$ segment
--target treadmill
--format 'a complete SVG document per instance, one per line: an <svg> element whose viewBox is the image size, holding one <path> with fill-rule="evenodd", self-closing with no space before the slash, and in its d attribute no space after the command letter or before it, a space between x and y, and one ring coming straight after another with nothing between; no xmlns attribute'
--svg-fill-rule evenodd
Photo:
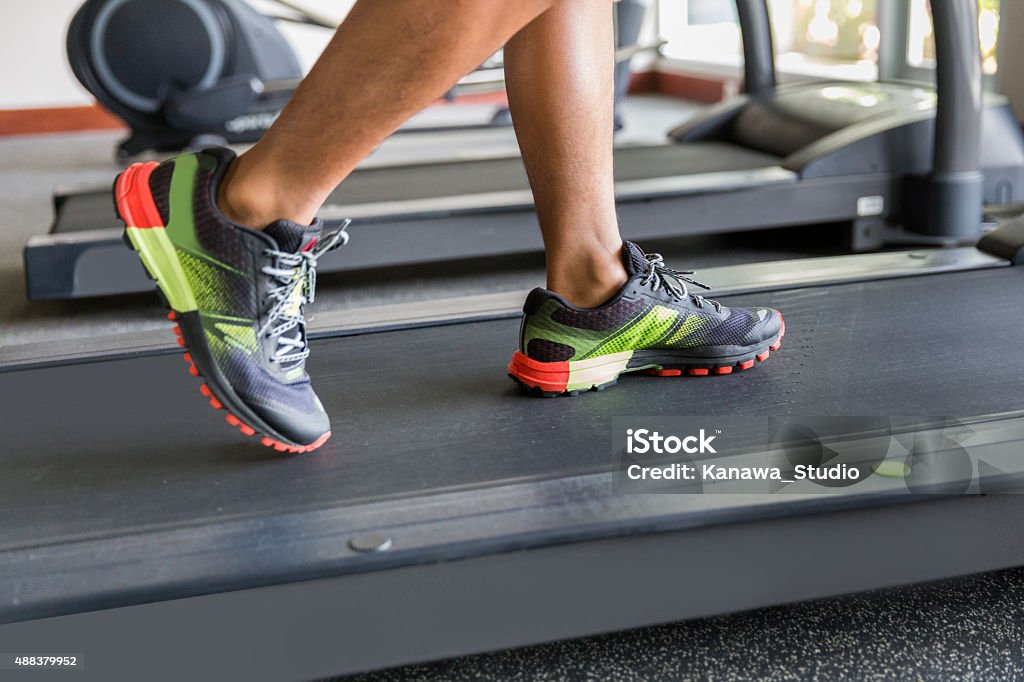
<svg viewBox="0 0 1024 682"><path fill-rule="evenodd" d="M718 378L625 377L614 390L548 400L524 396L503 374L517 333L519 299L462 302L421 309L417 318L383 309L371 324L317 335L309 368L334 423L334 438L313 454L287 458L245 441L206 405L175 347L106 349L8 364L0 374L4 400L0 476L0 638L8 649L77 652L107 679L146 668L148 680L181 679L199 668L228 679L310 679L1024 565L1024 441L1019 305L1024 289L1024 224L1015 233L996 232L987 247L840 256L811 263L796 259L756 273L729 265L748 293L722 296L725 305L768 304L784 310L789 329L780 352L754 371ZM698 459L727 466L813 460L861 467L866 477L851 485L736 488L710 481L701 488L629 489L619 443L626 427L717 433L717 455Z"/></svg>
<svg viewBox="0 0 1024 682"><path fill-rule="evenodd" d="M933 192L945 196L953 189L935 186L930 175L936 114L942 105L935 89L917 84L832 82L777 86L769 14L765 0L736 0L745 56L746 94L711 109L672 132L671 144L620 147L615 151L616 185L623 236L638 241L682 235L799 225L843 225L853 250L873 250L887 241L970 244L979 236L975 225L945 210L930 210ZM380 267L540 251L542 246L526 177L519 156L362 169L355 172L335 191L320 214L327 221L353 218L351 245L342 252L325 256L320 267L322 272ZM146 291L154 288L132 252L124 248L107 186L90 191L56 194L54 201L55 218L49 233L31 238L23 253L29 299L58 299ZM1024 202L1024 137L1006 98L986 93L981 148L982 193L987 204Z"/></svg>
<svg viewBox="0 0 1024 682"><path fill-rule="evenodd" d="M10 651L82 652L87 668L103 676L146 670L147 680L176 680L196 673L257 680L315 678L1024 565L1024 402L1018 302L1024 298L1024 220L1009 220L972 247L852 255L722 268L716 276L725 305L772 305L785 313L789 329L780 352L754 371L718 378L627 377L613 390L548 400L524 397L502 372L516 338L519 295L495 295L410 307L383 307L362 322L316 332L309 369L334 423L334 438L313 454L286 458L244 442L206 406L170 340L152 347L135 339L43 357L6 353L0 380L4 400L0 482L0 639ZM719 482L648 487L628 476L639 457L624 450L627 427L714 433L718 450L683 460L695 464L859 469L856 480ZM948 197L955 212L981 223L979 156L980 110L981 66L967 59L939 77L961 96L939 110L933 182L959 188ZM936 27L973 26L974 0L934 3Z"/></svg>

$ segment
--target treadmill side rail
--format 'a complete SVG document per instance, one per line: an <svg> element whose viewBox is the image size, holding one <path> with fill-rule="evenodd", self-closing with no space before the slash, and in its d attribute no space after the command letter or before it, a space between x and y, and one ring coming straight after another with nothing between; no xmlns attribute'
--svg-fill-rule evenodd
<svg viewBox="0 0 1024 682"><path fill-rule="evenodd" d="M806 481L793 484L794 491L758 494L716 493L707 481L699 494L624 494L614 488L615 473L606 471L501 485L482 484L454 492L430 492L294 513L206 522L198 529L189 524L143 530L124 536L80 538L0 551L0 624L231 590L500 554L538 548L592 542L628 534L638 536L740 524L750 525L778 519L884 506L913 506L950 494L971 498L975 493L950 493L977 483L981 492L1014 495L1024 487L1024 465L1018 455L1024 438L1024 414L1017 412L964 419L958 425L971 431L970 456L985 465L973 468L921 466L920 481L908 482L901 477L867 476L851 488L823 488ZM900 427L922 441L941 443L924 461L944 461L963 452L958 444L945 438L950 424L921 417L916 424ZM760 433L740 454L720 455L710 461L730 466L759 466L784 460L789 452L784 441L763 451L754 445L766 436ZM871 459L873 450L856 444L877 442L879 433L850 431L848 426L832 435L848 451ZM368 534L399 539L388 551L368 552L353 546L349 539ZM865 466L860 459L843 458L848 464Z"/></svg>
<svg viewBox="0 0 1024 682"><path fill-rule="evenodd" d="M715 283L715 297L744 293L763 292L796 287L814 287L854 281L866 281L998 267L1008 264L999 253L988 254L971 247L938 250L902 251L797 259L708 268L701 270L702 278ZM321 312L311 319L308 328L311 338L335 337L470 321L499 319L518 316L528 291L516 291L423 302L402 303L363 309ZM127 354L147 354L171 351L177 348L163 330L149 332L102 336L72 341L10 345L0 348L0 372L49 365L85 362Z"/></svg>
<svg viewBox="0 0 1024 682"><path fill-rule="evenodd" d="M106 679L131 678L143 669L151 682L173 682L194 678L197 668L210 677L253 680L318 679L578 637L1001 569L1024 563L1024 495L999 495L986 497L942 498L916 504L784 518L745 524L610 539L237 591L0 626L0 638L10 650L42 650L56 641L71 641L98 660L104 656ZM189 656L168 655L167 642Z"/></svg>
<svg viewBox="0 0 1024 682"><path fill-rule="evenodd" d="M997 229L986 234L979 242L978 249L983 252L999 258L1007 260L1014 265L1024 265L1024 215L1008 220L1002 221Z"/></svg>

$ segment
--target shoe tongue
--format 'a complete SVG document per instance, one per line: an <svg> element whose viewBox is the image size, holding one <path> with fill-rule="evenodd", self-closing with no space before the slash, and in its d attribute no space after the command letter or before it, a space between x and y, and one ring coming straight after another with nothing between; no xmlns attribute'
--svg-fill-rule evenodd
<svg viewBox="0 0 1024 682"><path fill-rule="evenodd" d="M645 253L637 244L629 241L624 241L622 255L627 272L631 277L648 273L650 266Z"/></svg>
<svg viewBox="0 0 1024 682"><path fill-rule="evenodd" d="M273 238L281 251L293 253L309 250L314 248L323 231L323 224L320 219L315 219L312 224L305 226L286 220L278 220L264 228L264 233Z"/></svg>

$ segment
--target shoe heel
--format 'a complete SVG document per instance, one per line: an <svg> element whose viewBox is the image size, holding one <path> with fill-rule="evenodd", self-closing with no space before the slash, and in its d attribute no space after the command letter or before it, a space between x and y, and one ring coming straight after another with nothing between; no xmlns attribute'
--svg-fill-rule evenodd
<svg viewBox="0 0 1024 682"><path fill-rule="evenodd" d="M144 267L164 295L171 309L180 314L197 310L197 305L188 281L155 203L149 185L149 177L159 164L155 162L134 163L117 176L114 191L116 209L125 226L125 235L132 248L137 252Z"/></svg>
<svg viewBox="0 0 1024 682"><path fill-rule="evenodd" d="M115 201L117 210L127 228L161 228L165 226L154 201L149 186L149 179L153 171L160 165L156 162L134 163L118 175L115 184Z"/></svg>
<svg viewBox="0 0 1024 682"><path fill-rule="evenodd" d="M516 381L529 388L538 390L546 394L572 393L600 388L615 382L620 374L625 371L633 354L630 350L580 361L542 362L530 358L520 351L516 351L508 367L508 373Z"/></svg>
<svg viewBox="0 0 1024 682"><path fill-rule="evenodd" d="M520 351L516 351L508 367L509 376L524 386L541 391L543 393L561 393L565 391L569 382L570 370L568 361L558 362L540 362L529 357Z"/></svg>

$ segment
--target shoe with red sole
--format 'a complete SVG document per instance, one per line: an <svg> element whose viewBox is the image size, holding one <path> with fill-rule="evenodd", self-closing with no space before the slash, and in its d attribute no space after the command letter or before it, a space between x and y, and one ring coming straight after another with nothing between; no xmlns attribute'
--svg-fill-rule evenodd
<svg viewBox="0 0 1024 682"><path fill-rule="evenodd" d="M115 184L115 207L126 228L126 238L165 298L191 373L205 380L200 390L214 408L227 410L226 420L246 435L259 435L263 444L282 452L301 453L319 448L331 435L329 418L313 389L304 364L309 354L302 305L313 300L317 258L348 240L344 227L325 236L321 221L305 226L281 219L258 231L231 222L216 207L217 188L235 154L227 149L214 148L177 157L162 163L135 163L119 175Z"/></svg>
<svg viewBox="0 0 1024 682"><path fill-rule="evenodd" d="M602 306L584 309L571 305L556 293L538 288L530 293L524 306L520 345L507 369L511 379L541 396L574 395L591 390L601 390L616 383L621 374L640 371L661 376L728 374L753 367L779 348L786 327L779 311L767 308L729 308L690 291L688 285L709 288L687 277L694 273L676 271L666 267L660 255L644 253L636 244L625 242L623 256L629 279L618 293Z"/></svg>

